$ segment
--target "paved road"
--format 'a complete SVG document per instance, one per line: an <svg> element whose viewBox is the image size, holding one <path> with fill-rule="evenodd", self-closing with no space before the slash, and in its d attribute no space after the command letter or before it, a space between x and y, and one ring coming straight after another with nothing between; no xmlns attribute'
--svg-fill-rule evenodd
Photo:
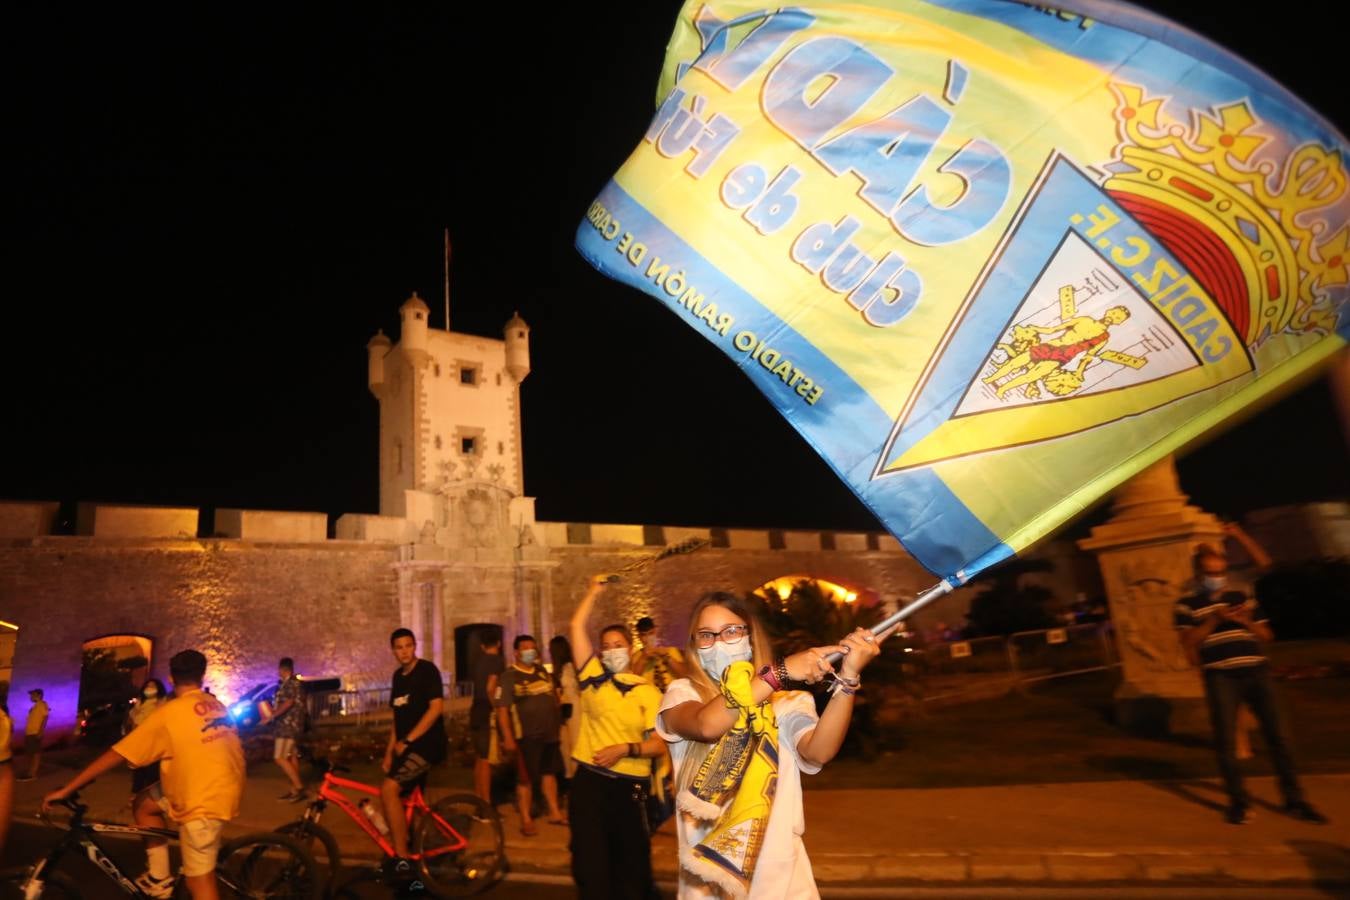
<svg viewBox="0 0 1350 900"><path fill-rule="evenodd" d="M891 887L878 885L836 886L822 890L822 897L853 900L857 898L906 898L910 900L1333 900L1350 896L1344 889L1212 888L1181 885L1171 889L1157 885L1098 887L1034 885L1021 886L925 887ZM495 900L562 900L576 897L575 889L564 877L523 875L513 875L483 896ZM57 832L21 821L15 822L3 862L4 867L26 864L41 856L52 843ZM60 868L78 880L87 900L126 900L124 896L84 860L63 861ZM144 864L140 846L135 840L106 840L106 845L113 858L129 872L139 872ZM355 893L360 900L388 897L390 892L376 885L368 885ZM673 885L663 885L662 897L673 898Z"/></svg>
<svg viewBox="0 0 1350 900"><path fill-rule="evenodd" d="M42 856L55 841L59 832L33 824L15 821L4 856L3 868L29 864ZM560 900L576 896L571 883L560 883L562 879L513 879L500 884L485 896L498 900ZM76 879L86 900L126 900L126 896L84 859L63 859L58 869ZM144 857L139 842L134 840L111 839L104 834L99 840L121 868L133 876L144 869ZM356 894L361 898L387 897L391 892L377 885L363 886ZM16 900L5 894L0 900Z"/></svg>

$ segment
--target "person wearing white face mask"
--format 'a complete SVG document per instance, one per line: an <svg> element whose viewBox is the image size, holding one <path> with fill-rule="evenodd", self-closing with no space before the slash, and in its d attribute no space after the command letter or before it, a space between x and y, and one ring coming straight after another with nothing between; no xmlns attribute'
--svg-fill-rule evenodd
<svg viewBox="0 0 1350 900"><path fill-rule="evenodd" d="M774 661L767 634L752 604L726 592L702 596L692 611L687 655L698 662L688 677L671 683L663 699L656 730L668 743L674 763L677 794L677 837L680 859L678 898L685 900L733 897L760 900L802 900L819 897L801 836L805 829L799 773L814 774L837 754L846 735L862 670L878 655L881 641L865 629L857 629L837 645L814 648ZM789 688L790 683L815 684L828 678L834 682L834 694L819 717L811 694ZM835 651L844 655L836 678L827 656Z"/></svg>
<svg viewBox="0 0 1350 900"><path fill-rule="evenodd" d="M584 660L578 673L580 714L579 735L572 752L578 768L573 779L570 805L572 870L580 898L645 900L654 895L646 805L654 759L665 755L665 742L653 732L661 693L645 679L631 672L632 641L624 625L611 625L601 629L598 657L590 635L589 620L595 603L610 582L608 575L594 577L571 619L570 636L576 658Z"/></svg>
<svg viewBox="0 0 1350 900"><path fill-rule="evenodd" d="M131 803L134 823L139 826L165 829L169 826L159 801L162 797L160 763L156 763L132 769L132 792ZM166 839L150 837L145 839L148 870L135 880L138 887L151 898L171 897L174 884ZM143 684L139 699L129 710L123 725L123 736L133 730L167 702L167 693L162 681L151 677Z"/></svg>
<svg viewBox="0 0 1350 900"><path fill-rule="evenodd" d="M513 643L517 660L499 678L496 700L504 750L516 753L517 795L523 836L538 835L533 815L532 803L536 792L541 793L547 804L549 824L567 825L558 805L558 777L564 770L560 749L561 708L557 690L550 675L540 662L536 640L530 635L517 635Z"/></svg>
<svg viewBox="0 0 1350 900"><path fill-rule="evenodd" d="M1236 757L1235 740L1239 706L1245 703L1255 715L1264 734L1284 800L1283 812L1298 820L1324 825L1328 820L1306 801L1299 783L1269 677L1264 645L1275 637L1257 600L1229 587L1227 555L1212 547L1202 544L1192 558L1199 592L1178 599L1174 621L1187 654L1201 666L1219 770L1230 802L1224 816L1229 824L1240 825L1249 821L1249 802Z"/></svg>

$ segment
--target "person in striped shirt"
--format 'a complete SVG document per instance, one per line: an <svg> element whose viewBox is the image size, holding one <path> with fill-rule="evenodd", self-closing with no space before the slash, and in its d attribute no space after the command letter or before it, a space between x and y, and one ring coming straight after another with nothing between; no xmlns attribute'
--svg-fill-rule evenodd
<svg viewBox="0 0 1350 900"><path fill-rule="evenodd" d="M1224 816L1231 825L1249 821L1249 803L1235 753L1236 712L1243 702L1255 713L1271 754L1285 802L1283 812L1296 819L1325 825L1327 819L1304 799L1279 717L1262 645L1274 639L1267 618L1255 599L1228 587L1226 555L1210 546L1202 546L1193 557L1198 591L1177 601L1175 620L1185 650L1201 664L1219 768L1230 803Z"/></svg>

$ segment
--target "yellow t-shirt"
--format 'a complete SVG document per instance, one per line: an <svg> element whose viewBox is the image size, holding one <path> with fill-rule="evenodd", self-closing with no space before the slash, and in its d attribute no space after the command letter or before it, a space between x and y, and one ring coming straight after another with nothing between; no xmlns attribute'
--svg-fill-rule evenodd
<svg viewBox="0 0 1350 900"><path fill-rule="evenodd" d="M0 763L7 762L12 758L11 741L12 724L9 718L2 709L0 711Z"/></svg>
<svg viewBox="0 0 1350 900"><path fill-rule="evenodd" d="M608 746L640 742L655 728L656 718L661 701L661 693L642 677L628 673L610 674L596 656L591 656L579 671L580 705L579 733L573 748L573 759L593 766L595 752ZM651 759L624 757L610 768L617 773L633 777L646 778L651 774Z"/></svg>
<svg viewBox="0 0 1350 900"><path fill-rule="evenodd" d="M201 818L228 821L238 814L240 796L245 782L245 764L240 741L232 724L209 726L216 719L228 721L226 708L214 697L199 690L190 690L163 705L112 748L135 768L161 761L161 786L170 806L169 815L177 823Z"/></svg>
<svg viewBox="0 0 1350 900"><path fill-rule="evenodd" d="M28 715L25 732L26 736L41 736L44 732L50 709L49 705L43 700L38 700L31 707Z"/></svg>
<svg viewBox="0 0 1350 900"><path fill-rule="evenodd" d="M648 649L643 658L643 671L638 673L651 682L658 690L664 691L677 676L671 669L671 661L683 664L684 658L679 649L672 647L657 647Z"/></svg>

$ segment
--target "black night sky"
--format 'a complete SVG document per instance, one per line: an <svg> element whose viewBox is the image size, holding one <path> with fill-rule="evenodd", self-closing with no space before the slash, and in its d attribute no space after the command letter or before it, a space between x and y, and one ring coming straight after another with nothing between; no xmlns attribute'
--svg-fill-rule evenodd
<svg viewBox="0 0 1350 900"><path fill-rule="evenodd" d="M7 202L12 218L4 271L8 428L0 498L107 501L342 512L377 511L377 405L365 387L365 343L378 327L397 335L397 308L414 288L427 298L440 327L442 227L452 229L452 319L457 330L497 337L515 308L532 325L533 373L523 386L526 488L547 520L875 529L876 521L721 353L650 299L598 276L572 249L573 232L594 195L637 143L654 109L656 80L678 3L648 2L544 7L446 3L293 9L286 5L213 7L43 6L8 12ZM1219 513L1350 494L1346 450L1325 383L1319 380L1183 459L1182 481L1195 502ZM1343 28L1314 28L1309 4L1298 18L1158 0L1151 5L1244 55L1348 131Z"/></svg>

